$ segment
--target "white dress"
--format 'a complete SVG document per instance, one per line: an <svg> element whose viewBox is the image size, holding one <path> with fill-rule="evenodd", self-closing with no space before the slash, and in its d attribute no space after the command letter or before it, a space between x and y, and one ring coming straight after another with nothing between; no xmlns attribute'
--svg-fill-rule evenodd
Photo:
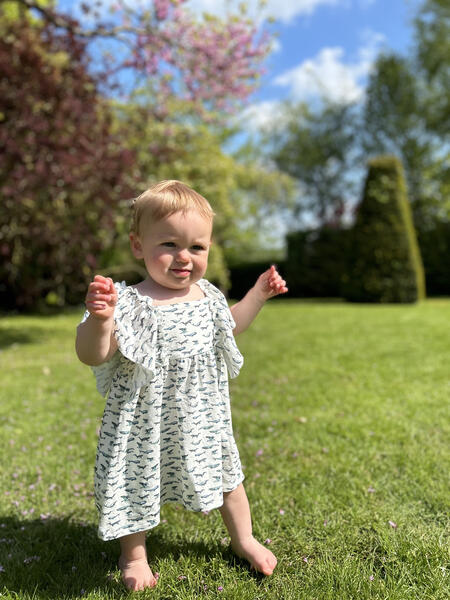
<svg viewBox="0 0 450 600"><path fill-rule="evenodd" d="M99 515L99 537L108 540L155 527L160 521L160 507L167 502L178 502L188 509L195 511L211 510L223 505L223 492L234 490L244 480L237 448L233 436L227 376L236 377L244 361L236 345L232 331L235 325L223 294L205 279L197 283L206 296L201 300L154 306L150 297L143 296L134 288L115 283L119 299L115 311L115 335L119 349L107 363L93 368L99 392L107 397L99 438L95 468L95 497Z"/></svg>

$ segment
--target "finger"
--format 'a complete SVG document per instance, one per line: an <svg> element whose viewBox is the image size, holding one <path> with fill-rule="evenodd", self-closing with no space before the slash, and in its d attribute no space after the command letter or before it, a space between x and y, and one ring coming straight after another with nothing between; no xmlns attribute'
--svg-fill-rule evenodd
<svg viewBox="0 0 450 600"><path fill-rule="evenodd" d="M90 294L110 294L110 290L109 287L103 284L95 282L93 282L89 285L87 293Z"/></svg>
<svg viewBox="0 0 450 600"><path fill-rule="evenodd" d="M108 283L108 278L107 278L99 274L94 276L94 281L95 281L106 284Z"/></svg>
<svg viewBox="0 0 450 600"><path fill-rule="evenodd" d="M98 293L92 294L88 293L86 297L86 302L110 302L112 299L111 295L107 294L102 294Z"/></svg>
<svg viewBox="0 0 450 600"><path fill-rule="evenodd" d="M283 280L278 276L270 281L270 284L274 287L276 287L283 284Z"/></svg>
<svg viewBox="0 0 450 600"><path fill-rule="evenodd" d="M107 306L103 304L86 303L86 308L89 313L94 314L102 314L106 312Z"/></svg>
<svg viewBox="0 0 450 600"><path fill-rule="evenodd" d="M100 313L106 310L107 306L106 304L98 302L86 302L86 307L89 312L94 313Z"/></svg>

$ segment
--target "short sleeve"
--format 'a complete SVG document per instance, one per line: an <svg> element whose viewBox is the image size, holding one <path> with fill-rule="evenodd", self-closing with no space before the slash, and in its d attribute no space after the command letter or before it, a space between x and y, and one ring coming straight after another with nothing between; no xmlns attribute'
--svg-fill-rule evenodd
<svg viewBox="0 0 450 600"><path fill-rule="evenodd" d="M118 292L118 300L114 317L115 324L114 333L120 353L126 358L154 374L157 357L157 342L158 335L157 316L152 304L151 298L141 296L136 289L123 284L115 285Z"/></svg>
<svg viewBox="0 0 450 600"><path fill-rule="evenodd" d="M135 364L132 385L136 388L152 380L155 375L157 348L157 324L155 312L151 304L151 299L139 295L135 289L128 286L123 282L114 284L118 294L118 299L114 315L114 335L118 345L118 351L106 362L98 366L91 367L96 379L97 388L102 396L106 396L109 392L114 377L123 357ZM89 315L87 310L81 322L84 322Z"/></svg>
<svg viewBox="0 0 450 600"><path fill-rule="evenodd" d="M234 337L233 330L236 326L224 294L216 287L205 279L201 279L198 283L201 288L207 296L211 298L212 304L214 327L214 340L216 351L223 355L230 378L237 378L244 361L243 357L238 348Z"/></svg>

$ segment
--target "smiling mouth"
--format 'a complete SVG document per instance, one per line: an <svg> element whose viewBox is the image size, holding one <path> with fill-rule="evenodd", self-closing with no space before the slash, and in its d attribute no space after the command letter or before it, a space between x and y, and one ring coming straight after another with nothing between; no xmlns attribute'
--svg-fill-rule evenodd
<svg viewBox="0 0 450 600"><path fill-rule="evenodd" d="M188 276L191 272L189 269L176 268L170 270L177 275L186 276Z"/></svg>

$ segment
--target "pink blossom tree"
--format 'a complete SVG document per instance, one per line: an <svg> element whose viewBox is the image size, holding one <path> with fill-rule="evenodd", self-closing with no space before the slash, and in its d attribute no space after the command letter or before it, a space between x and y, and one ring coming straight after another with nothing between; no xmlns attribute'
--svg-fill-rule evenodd
<svg viewBox="0 0 450 600"><path fill-rule="evenodd" d="M120 89L122 94L126 96L137 88L146 87L152 91L154 100L151 106L156 117L165 119L167 98L175 96L190 105L193 113L210 118L228 114L239 108L254 90L263 71L263 63L271 48L270 36L247 17L244 5L240 13L223 18L205 14L202 18L196 17L188 8L186 0L156 0L131 5L127 0L118 0L111 7L109 17L101 16L94 4L80 3L79 7L87 15L87 25L74 18L36 0L14 0L22 7L38 15L56 28L65 29L68 35L84 39L90 46L97 45L96 68L105 85ZM98 51L102 47L101 58Z"/></svg>

